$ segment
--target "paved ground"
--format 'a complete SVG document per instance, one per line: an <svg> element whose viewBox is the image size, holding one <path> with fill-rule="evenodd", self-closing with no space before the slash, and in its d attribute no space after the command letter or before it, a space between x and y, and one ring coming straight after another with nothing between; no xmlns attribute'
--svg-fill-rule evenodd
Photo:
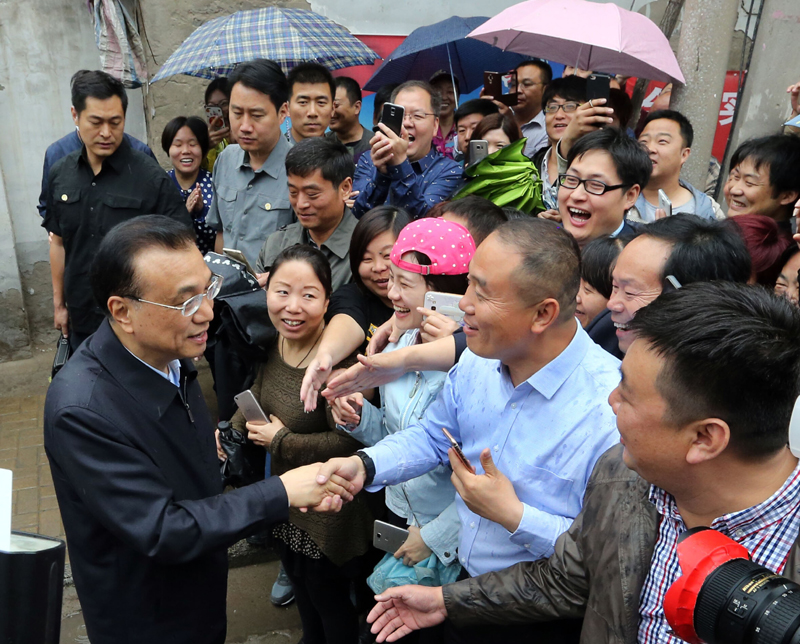
<svg viewBox="0 0 800 644"><path fill-rule="evenodd" d="M63 538L64 534L48 464L43 445L43 407L54 352L49 346L35 350L35 356L31 359L0 364L0 468L13 470L12 529ZM231 572L229 578L228 607L229 624L227 641L231 643L264 644L295 644L302 637L296 608L274 608L269 601L269 591L277 573L278 564L270 551L254 550L242 542L231 549ZM73 586L67 585L64 594L61 644L88 643L78 600ZM210 375L206 364L201 362L199 366L201 383L212 413L216 413Z"/></svg>

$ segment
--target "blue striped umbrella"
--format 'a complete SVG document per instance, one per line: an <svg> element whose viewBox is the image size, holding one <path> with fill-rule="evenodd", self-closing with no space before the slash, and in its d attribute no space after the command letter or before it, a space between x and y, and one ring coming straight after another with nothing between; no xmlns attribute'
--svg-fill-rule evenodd
<svg viewBox="0 0 800 644"><path fill-rule="evenodd" d="M281 65L285 72L301 62L316 61L331 70L358 65L370 65L380 57L341 26L323 16L308 10L272 7L240 12L214 19L204 24L191 34L167 60L156 75L152 82L177 74L184 74L209 79L228 75L237 64L259 58L271 59Z"/></svg>

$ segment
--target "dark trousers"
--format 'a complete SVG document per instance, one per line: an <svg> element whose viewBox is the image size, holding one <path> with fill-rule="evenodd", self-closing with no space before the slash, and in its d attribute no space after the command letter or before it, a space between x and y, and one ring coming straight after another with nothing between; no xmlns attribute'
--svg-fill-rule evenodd
<svg viewBox="0 0 800 644"><path fill-rule="evenodd" d="M579 644L582 619L557 620L547 622L513 625L470 625L461 627L457 626L448 619L444 622L443 641L447 644L505 644L529 642L533 644ZM459 580L469 578L467 571L462 570Z"/></svg>
<svg viewBox="0 0 800 644"><path fill-rule="evenodd" d="M285 544L282 548L281 561L294 589L295 597L303 628L303 644L355 644L358 640L358 618L356 609L350 598L350 585L353 577L349 574L349 562L343 567L335 566L327 557L317 560L293 552Z"/></svg>
<svg viewBox="0 0 800 644"><path fill-rule="evenodd" d="M70 328L68 338L70 349L72 354L74 354L83 342L88 338L91 333L83 333L77 332Z"/></svg>

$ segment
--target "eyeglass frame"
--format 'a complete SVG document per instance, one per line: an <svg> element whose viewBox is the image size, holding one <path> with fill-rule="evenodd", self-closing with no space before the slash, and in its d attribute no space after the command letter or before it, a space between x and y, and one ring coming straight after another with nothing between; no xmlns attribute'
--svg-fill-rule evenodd
<svg viewBox="0 0 800 644"><path fill-rule="evenodd" d="M580 103L576 101L567 101L562 104L552 104L555 109L548 109L551 104L545 105L543 109L546 114L553 114L557 113L560 108L566 113L572 113L576 111L580 105ZM575 105L571 110L567 110L566 107L568 105Z"/></svg>
<svg viewBox="0 0 800 644"><path fill-rule="evenodd" d="M623 183L609 186L603 182L596 179L581 179L573 175L563 173L558 175L557 179L559 188L564 187L568 190L572 190L576 189L582 184L586 193L596 196L601 196L611 191L623 188L629 188L634 184L627 184ZM603 186L603 191L598 193L590 191L587 187L587 182L593 182ZM579 183L573 187L565 186L563 183L565 178L570 178L575 180Z"/></svg>
<svg viewBox="0 0 800 644"><path fill-rule="evenodd" d="M224 281L224 276L212 272L211 284L206 288L205 292L195 295L188 299L180 306L169 305L161 303L146 300L138 297L127 295L123 297L139 302L158 306L169 309L181 311L182 317L191 317L197 312L202 305L203 298L206 297L211 303L217 297ZM189 303L193 300L197 300L197 306L188 313ZM216 291L212 295L210 291L216 287Z"/></svg>
<svg viewBox="0 0 800 644"><path fill-rule="evenodd" d="M415 112L413 113L407 113L406 115L409 119L413 121L420 122L424 121L427 116L436 116L435 113L421 112Z"/></svg>

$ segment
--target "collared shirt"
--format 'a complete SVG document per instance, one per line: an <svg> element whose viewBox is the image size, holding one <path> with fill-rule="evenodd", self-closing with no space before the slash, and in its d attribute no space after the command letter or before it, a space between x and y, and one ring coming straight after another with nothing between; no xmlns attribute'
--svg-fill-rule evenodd
<svg viewBox="0 0 800 644"><path fill-rule="evenodd" d="M286 155L292 146L281 136L262 167L255 172L250 165L249 154L236 144L228 146L216 159L212 178L214 197L206 219L208 225L223 233L224 247L241 250L251 265L255 265L259 252L269 235L294 220L290 205L285 163Z"/></svg>
<svg viewBox="0 0 800 644"><path fill-rule="evenodd" d="M168 171L168 174L178 189L181 196L185 203L199 184L203 208L199 211L194 211L190 213L192 220L198 247L203 255L214 250L216 237L216 230L207 223L206 218L213 199L213 192L212 177L210 172L201 168L195 182L189 189L185 190L179 185L174 168Z"/></svg>
<svg viewBox="0 0 800 644"><path fill-rule="evenodd" d="M348 143L344 143L351 155L356 160L365 152L371 150L370 141L375 134L362 126L362 138L356 141ZM339 141L337 134L333 131L329 131L324 135L328 140Z"/></svg>
<svg viewBox="0 0 800 644"><path fill-rule="evenodd" d="M549 144L545 126L545 113L541 109L540 112L528 122L520 127L523 136L527 139L524 151L524 154L530 158L539 149Z"/></svg>
<svg viewBox="0 0 800 644"><path fill-rule="evenodd" d="M483 474L479 453L488 446L497 468L509 478L525 510L517 530L510 534L504 527L472 512L459 496L456 501L461 524L459 560L472 576L551 555L556 538L567 529L581 508L586 484L599 455L619 440L615 417L606 399L620 381L619 361L593 342L578 324L574 338L561 354L515 388L501 361L481 358L467 350L448 375L443 389L419 422L365 450L377 468L370 491L409 480L448 462L447 449L451 446L441 430L447 427L479 474Z"/></svg>
<svg viewBox="0 0 800 644"><path fill-rule="evenodd" d="M71 153L55 164L50 173L49 198L43 225L48 231L62 237L65 253L64 291L71 327L79 333L89 334L95 331L103 319L103 314L94 301L88 277L90 267L102 240L109 230L117 224L137 216L156 213L170 217L191 226L191 220L178 191L165 171L152 159L132 147L124 138L118 149L103 161L100 172L95 175L86 156L85 147Z"/></svg>
<svg viewBox="0 0 800 644"><path fill-rule="evenodd" d="M558 188L557 176L551 180L549 175L548 166L552 151L552 146L546 150L543 158L539 172L542 183L542 197L545 207L549 209L558 210Z"/></svg>
<svg viewBox="0 0 800 644"><path fill-rule="evenodd" d="M298 222L285 226L271 235L264 244L259 254L255 269L259 272L265 272L269 270L278 254L284 249L297 244L309 244L320 250L327 258L331 267L333 291L351 281L352 277L349 259L349 251L351 238L357 222L349 208L345 208L342 220L327 240L319 248L313 241L305 228Z"/></svg>
<svg viewBox="0 0 800 644"><path fill-rule="evenodd" d="M767 500L744 510L723 515L711 522L711 527L746 547L755 563L777 573L782 574L792 547L800 530L800 463L781 488ZM640 595L638 643L643 644L682 644L683 640L668 634L669 626L663 610L663 602L666 591L678 578L681 574L677 553L677 542L680 535L687 529L673 496L653 485L650 489L649 499L659 513L659 527L658 538L651 559L651 566Z"/></svg>
<svg viewBox="0 0 800 644"><path fill-rule="evenodd" d="M449 132L445 135L442 134L441 125L438 129L432 140L432 145L441 154L449 158L454 159L456 150L456 137L457 129L454 121Z"/></svg>
<svg viewBox="0 0 800 644"><path fill-rule="evenodd" d="M83 144L76 127L73 131L51 144L46 150L44 160L40 195L37 207L40 215L44 218L46 211L48 196L49 174L52 167L57 161L71 153L82 148ZM156 160L155 156L150 148L144 143L125 132L124 136L134 149L144 153Z"/></svg>
<svg viewBox="0 0 800 644"><path fill-rule="evenodd" d="M428 210L438 203L450 198L462 185L463 169L458 163L440 154L433 147L428 154L417 162L411 162L407 159L397 166L389 165L387 174L380 173L374 165L370 154L362 154L356 166L353 191L359 191L353 207L353 213L358 219L373 208L387 203L403 208L414 218L423 217Z"/></svg>
<svg viewBox="0 0 800 644"><path fill-rule="evenodd" d="M180 360L176 359L168 363L168 369L166 373L158 369L147 363L137 356L126 347L124 348L135 358L140 362L169 381L170 382L177 387L180 387Z"/></svg>

